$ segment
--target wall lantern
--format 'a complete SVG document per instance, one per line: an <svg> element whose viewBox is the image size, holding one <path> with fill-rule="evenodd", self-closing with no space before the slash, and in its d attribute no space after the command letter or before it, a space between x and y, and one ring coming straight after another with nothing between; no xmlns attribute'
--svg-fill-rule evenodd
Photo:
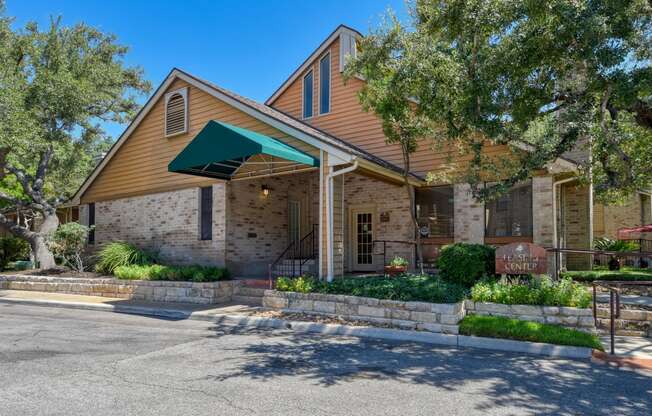
<svg viewBox="0 0 652 416"><path fill-rule="evenodd" d="M270 188L266 185L262 185L261 188L262 193L266 198L270 193Z"/></svg>

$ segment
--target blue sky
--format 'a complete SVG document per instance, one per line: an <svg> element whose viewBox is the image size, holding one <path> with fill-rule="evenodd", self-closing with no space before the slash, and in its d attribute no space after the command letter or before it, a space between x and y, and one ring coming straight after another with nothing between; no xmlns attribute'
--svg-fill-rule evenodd
<svg viewBox="0 0 652 416"><path fill-rule="evenodd" d="M170 1L120 0L7 0L7 14L16 18L15 27L23 26L27 21L35 21L41 25L47 25L51 16L61 15L65 25L83 22L116 35L120 43L131 47L126 59L127 64L141 66L154 86L158 85L172 68L176 66L255 100L264 101L315 48L342 22L364 33L381 22L381 18L390 6L401 19L407 19L407 10L404 0L324 0L320 1L300 0L181 0ZM115 138L125 126L107 125L106 130Z"/></svg>

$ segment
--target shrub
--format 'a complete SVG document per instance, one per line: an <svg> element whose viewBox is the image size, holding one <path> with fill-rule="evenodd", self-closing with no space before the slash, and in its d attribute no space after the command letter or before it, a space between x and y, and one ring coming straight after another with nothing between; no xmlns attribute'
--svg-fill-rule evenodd
<svg viewBox="0 0 652 416"><path fill-rule="evenodd" d="M561 273L561 277L566 277L581 282L591 282L595 280L612 280L635 281L652 281L652 270L648 269L644 269L625 267L619 270L612 271L594 268L594 270L586 271L566 271Z"/></svg>
<svg viewBox="0 0 652 416"><path fill-rule="evenodd" d="M443 247L437 262L437 266L439 270L439 275L446 280L469 287L484 277L494 276L495 272L495 249L491 246L476 244L457 243L449 245Z"/></svg>
<svg viewBox="0 0 652 416"><path fill-rule="evenodd" d="M79 272L84 272L84 260L83 255L89 235L90 228L75 222L70 222L60 225L54 232L47 236L47 242L48 246L54 255L62 260L64 264Z"/></svg>
<svg viewBox="0 0 652 416"><path fill-rule="evenodd" d="M155 256L148 252L139 249L132 244L126 242L118 241L109 244L102 248L98 255L99 260L96 266L96 271L100 273L113 274L115 269L120 266L143 265L157 262Z"/></svg>
<svg viewBox="0 0 652 416"><path fill-rule="evenodd" d="M409 264L407 260L406 259L399 256L395 256L390 262L389 265L393 267L407 267Z"/></svg>
<svg viewBox="0 0 652 416"><path fill-rule="evenodd" d="M601 238L596 238L594 241L594 249L601 251L626 252L634 252L639 250L641 246L637 243L632 241L615 240L605 237Z"/></svg>
<svg viewBox="0 0 652 416"><path fill-rule="evenodd" d="M276 289L282 291L292 291L304 293L314 292L319 293L336 294L404 301L419 301L437 303L455 303L465 298L467 291L462 285L446 282L437 277L425 275L415 275L407 274L397 277L375 277L357 278L353 277L336 279L332 282L327 283L304 277L295 279L281 278L277 280Z"/></svg>
<svg viewBox="0 0 652 416"><path fill-rule="evenodd" d="M10 262L21 260L25 260L29 258L31 250L29 243L25 240L12 236L0 237L0 270L5 270Z"/></svg>
<svg viewBox="0 0 652 416"><path fill-rule="evenodd" d="M189 266L170 266L154 264L152 265L129 265L119 266L114 269L114 274L118 279L133 280L146 280L177 281L210 282L230 279L230 275L227 269L218 267L193 265Z"/></svg>
<svg viewBox="0 0 652 416"><path fill-rule="evenodd" d="M502 283L490 281L482 281L473 286L471 293L472 299L477 302L491 302L505 304L542 305L551 306L566 306L584 308L589 306L592 299L591 295L584 286L574 282L569 278L565 278L557 282L553 282L548 276L537 279L532 279L529 283L521 284Z"/></svg>
<svg viewBox="0 0 652 416"><path fill-rule="evenodd" d="M296 278L280 277L276 280L276 289L280 291L287 291L305 293L309 293L314 291L318 286L318 281L310 276L301 276Z"/></svg>
<svg viewBox="0 0 652 416"><path fill-rule="evenodd" d="M592 334L559 326L506 318L498 316L486 316L468 315L460 322L459 329L460 334L484 337L499 338L563 345L586 347L603 351L603 347L598 337Z"/></svg>

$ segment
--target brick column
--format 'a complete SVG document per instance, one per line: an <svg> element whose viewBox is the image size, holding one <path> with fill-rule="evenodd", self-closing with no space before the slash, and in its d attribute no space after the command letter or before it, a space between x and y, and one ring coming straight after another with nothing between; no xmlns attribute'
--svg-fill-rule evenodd
<svg viewBox="0 0 652 416"><path fill-rule="evenodd" d="M484 240L485 227L484 222L484 204L474 199L471 194L470 185L466 184L454 184L454 238L455 242L477 243L482 244Z"/></svg>
<svg viewBox="0 0 652 416"><path fill-rule="evenodd" d="M553 247L554 222L553 205L553 178L549 176L532 177L533 213L533 243L539 245L546 247Z"/></svg>

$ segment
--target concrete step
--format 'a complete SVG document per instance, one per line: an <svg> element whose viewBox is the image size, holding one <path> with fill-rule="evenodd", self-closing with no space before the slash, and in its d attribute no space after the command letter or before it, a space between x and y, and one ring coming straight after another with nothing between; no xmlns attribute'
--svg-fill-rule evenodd
<svg viewBox="0 0 652 416"><path fill-rule="evenodd" d="M234 295L231 302L235 303L247 305L252 306L262 306L262 296L248 296Z"/></svg>
<svg viewBox="0 0 652 416"><path fill-rule="evenodd" d="M235 291L234 295L238 296L255 297L260 297L264 296L264 291L265 293L266 288L253 287L245 286L240 286L235 289Z"/></svg>

